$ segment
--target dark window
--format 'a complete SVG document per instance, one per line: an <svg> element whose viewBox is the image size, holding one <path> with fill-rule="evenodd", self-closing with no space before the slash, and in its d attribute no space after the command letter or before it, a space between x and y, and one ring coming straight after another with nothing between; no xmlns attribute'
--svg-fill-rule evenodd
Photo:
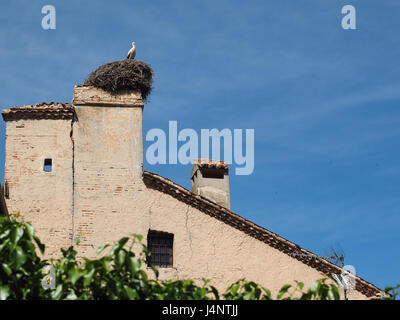
<svg viewBox="0 0 400 320"><path fill-rule="evenodd" d="M44 166L43 170L46 172L51 172L52 170L52 159L45 159L44 162Z"/></svg>
<svg viewBox="0 0 400 320"><path fill-rule="evenodd" d="M148 259L148 264L160 267L172 267L173 263L173 234L162 232L149 230L147 238L147 245L151 253L150 257Z"/></svg>
<svg viewBox="0 0 400 320"><path fill-rule="evenodd" d="M203 177L206 178L223 179L224 177L224 171L220 169L216 169L210 168L212 169L207 168L207 169L205 168L201 170L202 174Z"/></svg>

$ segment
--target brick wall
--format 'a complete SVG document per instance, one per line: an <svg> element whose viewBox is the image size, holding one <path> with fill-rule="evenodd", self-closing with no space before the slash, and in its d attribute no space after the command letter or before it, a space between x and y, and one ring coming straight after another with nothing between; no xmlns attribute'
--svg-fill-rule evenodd
<svg viewBox="0 0 400 320"><path fill-rule="evenodd" d="M97 247L104 243L110 233L117 232L121 221L135 209L135 200L138 192L144 188L142 180L142 107L124 107L76 106L77 121L73 124L74 150L74 180L75 184L74 201L74 237L78 237L81 241L79 253L83 255L89 252L90 248Z"/></svg>
<svg viewBox="0 0 400 320"><path fill-rule="evenodd" d="M71 243L72 227L72 142L70 137L71 125L71 120L20 120L6 121L5 179L9 187L9 197L6 201L10 214L20 212L24 217L25 221L32 222L36 229L38 234L47 247L47 256L50 257L59 252L59 248L67 246ZM52 158L52 172L45 172L43 167L45 158Z"/></svg>

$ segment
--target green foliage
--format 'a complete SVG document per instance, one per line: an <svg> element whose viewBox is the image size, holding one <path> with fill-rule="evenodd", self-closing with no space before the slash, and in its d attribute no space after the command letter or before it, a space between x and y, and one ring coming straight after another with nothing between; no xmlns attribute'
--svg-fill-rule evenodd
<svg viewBox="0 0 400 320"><path fill-rule="evenodd" d="M340 297L338 289L334 284L326 284L327 279L315 280L308 291L303 291L304 285L302 282L296 282L296 287L288 284L283 286L278 293L275 300L340 300ZM224 294L224 298L228 300L273 300L270 290L264 287L261 287L257 284L253 282L249 282L243 279L242 279L229 286Z"/></svg>
<svg viewBox="0 0 400 320"><path fill-rule="evenodd" d="M36 251L44 252L44 246L34 234L34 228L27 224L17 222L15 218L8 219L8 217L0 217L0 299L40 299L42 294L41 281L43 277L42 270L46 263L39 258Z"/></svg>
<svg viewBox="0 0 400 320"><path fill-rule="evenodd" d="M0 217L0 300L8 299L89 300L118 300L122 299L131 300L145 299L152 300L204 300L221 298L216 288L208 284L209 280L203 279L203 285L198 285L192 280L164 281L158 280L158 270L152 266L148 267L145 263L150 254L148 248L142 244L142 235L135 235L131 238L126 237L121 239L109 249L108 254L103 253L110 245L104 245L99 248L95 259L77 258L77 251L72 246L66 250L62 249L62 257L58 259L49 261L39 258L38 253L44 254L44 246L34 234L34 228L28 224L18 221L13 215L11 219ZM278 293L275 299L280 300L340 300L338 289L335 285L326 283L326 278L314 282L308 290L304 292L304 283L298 282L294 285L284 285ZM242 279L229 286L221 297L227 300L274 300L269 290L254 283ZM138 243L142 248L141 254L135 255L131 247ZM398 287L388 289L394 296L398 294ZM45 268L51 267L52 273L46 276ZM152 277L148 276L146 270L152 271ZM79 239L75 239L75 243L79 245ZM52 279L49 283L42 279ZM48 284L42 287L42 283Z"/></svg>
<svg viewBox="0 0 400 320"><path fill-rule="evenodd" d="M390 287L390 286L385 288L385 292L387 295L387 296L382 298L382 300L396 300L400 299L399 291L400 287L400 284L394 287Z"/></svg>

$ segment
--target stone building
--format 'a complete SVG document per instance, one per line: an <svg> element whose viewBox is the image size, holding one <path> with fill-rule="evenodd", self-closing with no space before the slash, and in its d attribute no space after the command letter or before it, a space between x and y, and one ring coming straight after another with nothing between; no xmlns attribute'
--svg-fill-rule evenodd
<svg viewBox="0 0 400 320"><path fill-rule="evenodd" d="M285 284L298 280L309 286L313 281L331 274L340 274L342 269L272 232L247 220L230 210L229 169L223 162L202 160L195 163L190 177L192 181L192 192L169 180L151 172L143 171L142 119L144 106L140 93L134 92L112 95L90 86L75 86L72 104L54 103L10 108L1 112L6 125L5 185L7 206L10 213L20 212L36 229L37 234L46 245L47 258L59 255L61 247L69 247L77 236L81 239L77 249L80 256L93 256L100 245L114 242L122 237L135 233L144 235L144 240L153 252L153 262L159 266L161 279L208 278L220 291L236 280L243 278L257 282L269 288L274 294ZM382 290L356 276L356 289L348 292L351 299L366 299L379 294Z"/></svg>

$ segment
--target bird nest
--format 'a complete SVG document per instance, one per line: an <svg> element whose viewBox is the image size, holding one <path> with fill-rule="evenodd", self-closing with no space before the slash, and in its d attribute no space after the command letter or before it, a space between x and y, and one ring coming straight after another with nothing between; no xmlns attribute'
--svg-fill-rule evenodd
<svg viewBox="0 0 400 320"><path fill-rule="evenodd" d="M116 94L128 91L140 91L142 95L143 100L146 100L152 89L153 76L154 74L150 66L141 61L137 60L126 59L124 60L108 63L99 67L89 75L89 77L85 80L84 85L91 86L102 89L112 94Z"/></svg>

